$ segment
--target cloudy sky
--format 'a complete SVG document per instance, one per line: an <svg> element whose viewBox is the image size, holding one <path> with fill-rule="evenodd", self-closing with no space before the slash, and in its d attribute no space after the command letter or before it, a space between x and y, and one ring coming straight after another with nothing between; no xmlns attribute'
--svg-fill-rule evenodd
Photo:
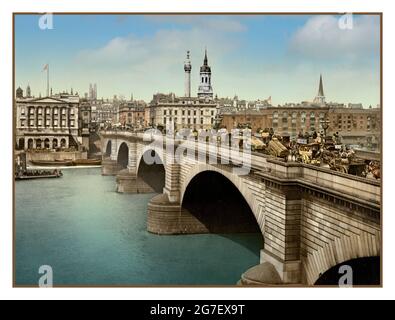
<svg viewBox="0 0 395 320"><path fill-rule="evenodd" d="M209 63L212 68L212 81L214 93L221 97L232 97L236 94L241 98L250 100L271 97L274 104L312 100L317 93L319 76L323 74L325 95L328 101L362 103L366 107L380 103L380 22L378 16L353 16L351 28L344 28L339 21L340 16L291 16L185 15L181 16L95 15L54 15L52 30L39 29L39 16L29 15L16 16L15 23L16 85L26 89L28 82L35 96L46 93L46 76L42 69L45 64L50 64L51 87L56 92L72 88L82 94L88 91L89 83L97 83L98 97L111 98L114 94L130 97L132 92L135 98L149 101L156 92L183 94L184 78L183 64L187 50L191 50L192 70L192 92L197 92L199 68L203 60L204 50L207 46Z"/></svg>

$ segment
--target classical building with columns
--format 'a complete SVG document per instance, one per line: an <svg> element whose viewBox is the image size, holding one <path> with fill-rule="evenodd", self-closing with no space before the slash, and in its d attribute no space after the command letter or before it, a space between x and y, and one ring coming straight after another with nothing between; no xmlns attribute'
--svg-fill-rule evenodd
<svg viewBox="0 0 395 320"><path fill-rule="evenodd" d="M54 96L39 98L30 98L21 96L18 91L15 101L16 135L16 148L20 150L35 149L40 149L73 148L78 149L82 142L79 130L79 110L80 100L78 95L73 95L65 93Z"/></svg>
<svg viewBox="0 0 395 320"><path fill-rule="evenodd" d="M218 104L213 98L213 92L211 84L211 67L208 65L207 52L206 50L202 67L200 69L200 83L196 97L191 97L191 73L192 67L190 59L190 53L188 50L186 59L184 64L185 78L184 88L185 92L183 97L177 97L174 93L166 94L159 93L154 95L152 100L149 105L150 124L157 127L161 126L165 128L177 130L184 128L188 128L193 130L208 129L212 129L215 125L215 121L217 114Z"/></svg>

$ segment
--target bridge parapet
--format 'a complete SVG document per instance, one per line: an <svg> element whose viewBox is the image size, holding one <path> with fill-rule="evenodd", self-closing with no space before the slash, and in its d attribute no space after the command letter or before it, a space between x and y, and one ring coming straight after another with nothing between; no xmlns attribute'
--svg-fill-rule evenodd
<svg viewBox="0 0 395 320"><path fill-rule="evenodd" d="M229 165L237 169L242 167L246 170L233 170L234 173L240 175L259 173L263 177L271 177L275 179L287 180L314 186L340 193L345 196L356 197L360 200L379 206L381 199L381 182L370 179L337 172L329 169L295 162L285 162L274 157L253 152L245 152L244 150L218 144L199 141L183 140L179 141L162 135L148 135L145 133L137 133L121 131L106 131L101 133L102 138L111 139L122 139L130 142L132 147L137 142L148 144L156 139L160 139L163 144L163 153L166 154L170 149L171 156L164 157L167 163L175 163L177 159L173 152L180 146L185 150L193 150L192 161L225 164ZM136 164L138 161L136 153L136 148L130 151L129 169L136 170ZM113 145L111 160L117 159L113 154L113 150L116 150L116 144ZM166 146L171 142L172 148L166 150ZM178 172L179 168L174 167L174 172ZM174 161L169 161L171 157Z"/></svg>

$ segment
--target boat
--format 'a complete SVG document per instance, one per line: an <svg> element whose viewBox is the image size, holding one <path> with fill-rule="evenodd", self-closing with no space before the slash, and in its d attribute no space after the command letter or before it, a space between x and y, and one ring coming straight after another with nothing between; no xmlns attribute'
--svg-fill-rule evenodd
<svg viewBox="0 0 395 320"><path fill-rule="evenodd" d="M71 160L30 160L30 161L33 165L44 166L71 166L73 165L73 161Z"/></svg>
<svg viewBox="0 0 395 320"><path fill-rule="evenodd" d="M55 170L52 172L48 171L32 170L28 170L30 171L20 172L15 175L15 180L25 180L42 179L55 178L59 178L63 176L63 174L61 171Z"/></svg>
<svg viewBox="0 0 395 320"><path fill-rule="evenodd" d="M91 165L93 166L97 165L101 165L102 160L100 159L78 159L73 161L73 165L78 166L82 166L86 165L87 166Z"/></svg>

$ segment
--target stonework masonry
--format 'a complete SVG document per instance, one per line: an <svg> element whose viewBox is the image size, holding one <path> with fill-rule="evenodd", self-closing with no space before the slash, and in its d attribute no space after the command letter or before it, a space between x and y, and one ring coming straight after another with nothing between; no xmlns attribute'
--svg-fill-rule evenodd
<svg viewBox="0 0 395 320"><path fill-rule="evenodd" d="M167 162L169 155L162 155L164 160L165 178L163 193L155 196L148 205L147 222L148 231L157 234L207 233L208 229L182 206L186 189L196 175L206 171L214 171L221 174L239 190L253 213L264 238L264 242L261 252L261 262L267 268L270 264L276 270L283 283L313 285L321 275L332 267L347 260L364 257L381 256L381 185L379 181L353 176L299 163L285 163L261 154L251 154L252 168L250 174L244 176L235 174L231 165L206 163L192 160L186 157L181 159L180 163ZM131 146L135 156L129 155L129 159L136 159L136 166L131 165L136 175L131 176L130 168L119 173L117 179L119 192L141 192L145 187L139 183L138 169L143 153L150 149L149 143L138 139L131 134L115 134L104 133L102 137L104 145L111 139L113 145L119 145L124 142ZM116 160L104 160L103 165L103 173L115 172L117 168ZM134 185L125 186L123 180ZM117 159L116 155L111 155L111 159Z"/></svg>

